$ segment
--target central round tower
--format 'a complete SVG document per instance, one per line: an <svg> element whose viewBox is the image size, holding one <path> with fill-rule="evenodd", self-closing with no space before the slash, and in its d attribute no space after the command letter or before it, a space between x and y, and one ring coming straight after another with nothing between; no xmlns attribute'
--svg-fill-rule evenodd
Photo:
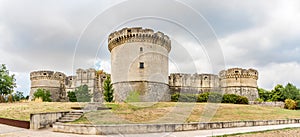
<svg viewBox="0 0 300 137"><path fill-rule="evenodd" d="M125 101L130 98L130 96L138 94L138 100L143 101L169 101L170 99L169 89L168 82L168 72L169 68L168 61L168 55L171 49L171 42L168 36L160 32L155 32L151 29L144 29L140 27L134 28L125 28L121 30L114 32L109 35L108 42L108 47L111 54L111 75L113 86L115 90L115 101Z"/></svg>

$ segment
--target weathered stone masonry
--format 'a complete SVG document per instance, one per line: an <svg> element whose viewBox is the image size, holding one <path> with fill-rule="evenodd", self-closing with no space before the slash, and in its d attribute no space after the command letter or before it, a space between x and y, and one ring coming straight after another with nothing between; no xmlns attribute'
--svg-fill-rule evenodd
<svg viewBox="0 0 300 137"><path fill-rule="evenodd" d="M211 74L190 74L174 73L169 75L168 55L171 50L171 42L168 36L161 32L155 32L150 29L144 29L140 27L133 28L127 28L111 33L108 38L108 49L111 53L111 75L113 86L115 90L115 101L120 102L125 101L130 93L131 92L139 92L141 101L149 101L153 102L158 101L170 101L170 95L177 92L184 93L188 93L197 94L205 92L220 92L240 95L245 96L252 101L259 97L257 89L258 71L253 69L232 68L220 71L219 75ZM93 69L89 69L85 70L81 69L77 69L76 76L67 76L61 72L45 71L35 71L30 73L31 85L30 99L33 99L33 93L39 88L50 90L54 101L66 101L67 91L71 91L82 85L88 85L90 91L93 95L92 101L97 102L101 102L103 98L103 82L109 74Z"/></svg>

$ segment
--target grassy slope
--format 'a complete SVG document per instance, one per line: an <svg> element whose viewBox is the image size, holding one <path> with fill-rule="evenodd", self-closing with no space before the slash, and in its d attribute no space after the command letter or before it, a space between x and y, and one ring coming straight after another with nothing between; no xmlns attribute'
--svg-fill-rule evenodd
<svg viewBox="0 0 300 137"><path fill-rule="evenodd" d="M173 102L169 103L163 102L159 102L161 103L151 104L144 103L128 104L123 103L119 104L106 104L107 106L112 107L112 110L99 111L91 112L87 113L83 118L72 123L81 123L104 124L137 123L181 123L205 121L226 121L249 120L262 120L281 119L285 119L300 118L300 111L292 110L288 110L279 108L271 107L264 107L252 105L221 104L194 103L175 103Z"/></svg>
<svg viewBox="0 0 300 137"><path fill-rule="evenodd" d="M29 121L30 119L30 114L32 113L49 112L66 111L71 110L71 107L80 105L79 103L75 103L65 102L67 103L59 102L28 102L24 103L0 103L0 117L3 118L7 118L21 120Z"/></svg>

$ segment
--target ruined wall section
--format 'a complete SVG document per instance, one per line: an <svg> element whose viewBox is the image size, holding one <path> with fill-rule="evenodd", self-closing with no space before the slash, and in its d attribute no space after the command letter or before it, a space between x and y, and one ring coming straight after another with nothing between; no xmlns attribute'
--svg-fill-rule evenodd
<svg viewBox="0 0 300 137"><path fill-rule="evenodd" d="M175 73L171 73L169 77L169 82L170 90L172 94L178 92L182 93L186 93L197 94L205 92L216 92L220 91L219 84L219 79L218 75L210 74L191 74Z"/></svg>

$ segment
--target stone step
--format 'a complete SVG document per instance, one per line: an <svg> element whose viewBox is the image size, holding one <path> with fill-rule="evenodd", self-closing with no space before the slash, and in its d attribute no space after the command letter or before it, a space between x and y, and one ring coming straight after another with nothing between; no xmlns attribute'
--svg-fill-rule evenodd
<svg viewBox="0 0 300 137"><path fill-rule="evenodd" d="M62 123L67 122L73 122L75 120L58 120L58 122L64 122Z"/></svg>

